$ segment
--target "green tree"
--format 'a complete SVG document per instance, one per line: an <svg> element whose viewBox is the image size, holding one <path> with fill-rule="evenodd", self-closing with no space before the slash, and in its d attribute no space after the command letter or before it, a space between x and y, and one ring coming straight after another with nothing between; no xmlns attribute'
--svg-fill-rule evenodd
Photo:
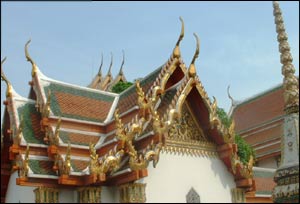
<svg viewBox="0 0 300 204"><path fill-rule="evenodd" d="M116 93L120 93L127 89L129 87L134 83L130 82L126 82L120 81L112 87L112 92Z"/></svg>
<svg viewBox="0 0 300 204"><path fill-rule="evenodd" d="M243 163L247 163L249 161L251 154L255 159L255 153L253 149L240 135L236 134L235 135L235 143L236 143L238 147L238 151L237 153ZM229 128L232 122L232 119L228 117L227 113L222 108L218 108L217 111L219 118L225 127Z"/></svg>

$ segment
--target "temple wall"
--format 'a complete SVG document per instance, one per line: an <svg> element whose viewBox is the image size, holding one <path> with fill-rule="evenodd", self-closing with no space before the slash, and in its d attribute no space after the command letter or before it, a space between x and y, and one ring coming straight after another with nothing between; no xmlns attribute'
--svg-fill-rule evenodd
<svg viewBox="0 0 300 204"><path fill-rule="evenodd" d="M271 157L271 158L264 159L259 161L257 164L258 167L269 168L276 168L274 169L278 168L276 159L275 157Z"/></svg>
<svg viewBox="0 0 300 204"><path fill-rule="evenodd" d="M154 169L151 162L148 168L148 177L145 178L139 181L146 184L146 202L179 202L186 203L186 196L191 188L193 187L199 195L201 203L212 202L232 202L231 193L231 189L236 187L233 176L227 169L224 163L219 159L215 158L199 157L183 155L176 155L168 153L161 153L159 162Z"/></svg>
<svg viewBox="0 0 300 204"><path fill-rule="evenodd" d="M33 190L37 187L32 187L22 186L16 185L16 178L18 178L18 173L16 170L11 176L8 185L8 187L6 195L6 203L20 203L18 202L25 203L35 203L35 196Z"/></svg>
<svg viewBox="0 0 300 204"><path fill-rule="evenodd" d="M77 200L78 200L77 197L77 192L76 190L72 190L60 189L59 196L59 203L78 203Z"/></svg>
<svg viewBox="0 0 300 204"><path fill-rule="evenodd" d="M119 203L119 192L117 187L110 187L102 186L101 197L101 202L104 203Z"/></svg>

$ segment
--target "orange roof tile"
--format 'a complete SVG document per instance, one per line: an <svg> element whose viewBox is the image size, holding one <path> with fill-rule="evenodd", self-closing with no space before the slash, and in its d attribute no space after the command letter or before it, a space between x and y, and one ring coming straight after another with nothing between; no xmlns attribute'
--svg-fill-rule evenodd
<svg viewBox="0 0 300 204"><path fill-rule="evenodd" d="M236 129L237 132L245 130L256 126L263 123L279 117L284 115L284 105L283 92L282 85L271 90L256 97L250 99L238 105L233 111L232 115L235 121Z"/></svg>
<svg viewBox="0 0 300 204"><path fill-rule="evenodd" d="M72 159L71 162L72 167L75 172L80 172L86 168L89 164L89 161L77 160Z"/></svg>
<svg viewBox="0 0 300 204"><path fill-rule="evenodd" d="M60 137L64 143L68 143L69 140L72 144L83 145L87 146L91 143L95 144L99 141L100 137L101 136L95 136L84 134L70 132L64 131L60 131Z"/></svg>
<svg viewBox="0 0 300 204"><path fill-rule="evenodd" d="M102 101L81 96L74 95L66 93L60 92L55 92L55 96L57 100L61 110L62 114L73 115L93 119L97 121L104 121L107 116L111 107L111 103L110 102Z"/></svg>

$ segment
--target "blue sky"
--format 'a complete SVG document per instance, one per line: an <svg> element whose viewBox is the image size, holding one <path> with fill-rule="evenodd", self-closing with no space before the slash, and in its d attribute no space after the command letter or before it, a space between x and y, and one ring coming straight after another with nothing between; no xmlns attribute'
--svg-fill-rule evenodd
<svg viewBox="0 0 300 204"><path fill-rule="evenodd" d="M193 56L195 49L195 40L192 34L196 32L200 38L200 55L196 62L197 72L210 98L214 95L218 101L218 105L228 111L231 103L226 94L227 85L231 84L231 95L237 100L242 100L274 86L282 82L281 67L273 14L272 2L188 2L183 2L1 2L1 59L7 55L7 60L3 66L5 74L20 95L27 97L30 89L28 83L31 79L31 65L25 60L24 46L28 39L32 39L29 50L31 56L45 75L53 79L84 86L88 85L97 72L100 64L102 51L104 56L103 74L106 74L110 61L110 52L114 53L114 62L112 73L117 75L122 59L122 49L124 49L126 58L124 68L125 75L129 81L145 76L166 62L171 54L179 35L181 27L179 16L183 17L185 24L185 36L181 44L181 51L184 62L188 66ZM280 2L288 35L297 75L299 75L299 2ZM1 82L1 101L5 100L6 83ZM3 115L3 105L1 105L1 115Z"/></svg>

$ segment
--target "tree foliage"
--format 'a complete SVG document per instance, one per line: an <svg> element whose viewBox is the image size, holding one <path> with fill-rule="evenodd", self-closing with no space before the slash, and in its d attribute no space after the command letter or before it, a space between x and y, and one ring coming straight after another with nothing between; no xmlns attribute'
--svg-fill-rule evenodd
<svg viewBox="0 0 300 204"><path fill-rule="evenodd" d="M253 149L240 135L236 134L235 135L235 143L236 143L238 147L238 151L237 153L243 163L247 163L249 161L251 154L255 159L255 153ZM228 117L227 113L222 108L218 108L217 111L219 118L223 124L224 125L228 128L229 128L232 122L232 119Z"/></svg>
<svg viewBox="0 0 300 204"><path fill-rule="evenodd" d="M130 82L126 82L120 81L112 87L112 92L116 93L120 93L127 89L129 87L134 83Z"/></svg>

